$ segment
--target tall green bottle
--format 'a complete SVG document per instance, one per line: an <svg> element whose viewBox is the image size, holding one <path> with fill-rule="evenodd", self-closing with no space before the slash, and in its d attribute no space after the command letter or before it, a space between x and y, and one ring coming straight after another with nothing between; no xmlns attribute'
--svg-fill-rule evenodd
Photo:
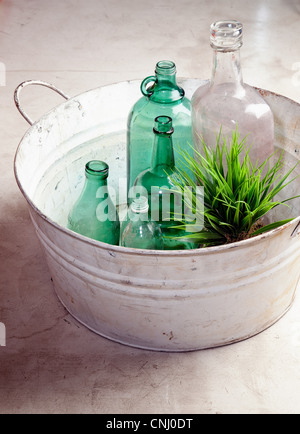
<svg viewBox="0 0 300 434"><path fill-rule="evenodd" d="M178 145L190 153L191 149L188 143L192 144L191 107L190 101L185 95L184 89L177 84L176 77L176 67L173 61L164 60L157 63L154 76L150 76L144 79L141 84L141 91L143 95L135 104L132 108L128 117L127 132L127 186L129 191L139 173L149 168L151 163L153 140L153 121L157 116L162 115L168 116L172 118L175 131L173 137L176 165L181 156L177 150Z"/></svg>
<svg viewBox="0 0 300 434"><path fill-rule="evenodd" d="M109 167L105 162L97 160L92 160L87 163L85 167L85 181L82 192L70 212L68 218L68 228L78 233L86 236L90 238L110 244L115 245L119 245L120 227L118 214L115 206L112 201L108 191L107 179L109 172Z"/></svg>
<svg viewBox="0 0 300 434"><path fill-rule="evenodd" d="M172 139L172 135L174 131L171 118L167 116L159 116L155 118L153 131L154 136L151 167L139 174L135 180L132 191L133 195L147 195L149 203L149 216L153 221L157 221L161 229L163 237L163 248L166 250L176 250L191 249L197 247L194 243L179 239L178 237L182 236L186 233L180 229L174 227L178 225L176 218L177 213L183 214L184 211L182 195L174 193L175 186L172 180L173 173L175 166L175 162Z"/></svg>

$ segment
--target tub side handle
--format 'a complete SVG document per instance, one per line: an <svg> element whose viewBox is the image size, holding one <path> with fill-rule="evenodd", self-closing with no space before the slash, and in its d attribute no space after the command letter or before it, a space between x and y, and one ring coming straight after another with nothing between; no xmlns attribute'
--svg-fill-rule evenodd
<svg viewBox="0 0 300 434"><path fill-rule="evenodd" d="M33 125L34 121L30 118L22 108L20 102L20 94L23 88L30 85L40 85L49 88L57 93L67 100L71 98L68 96L62 91L55 86L49 83L43 81L37 80L28 80L19 84L15 90L14 94L14 98L15 104L19 112L30 125Z"/></svg>

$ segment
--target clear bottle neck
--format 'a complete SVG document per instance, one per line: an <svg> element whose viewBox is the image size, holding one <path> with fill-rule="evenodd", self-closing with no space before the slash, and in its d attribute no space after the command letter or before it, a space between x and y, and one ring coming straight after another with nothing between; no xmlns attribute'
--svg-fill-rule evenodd
<svg viewBox="0 0 300 434"><path fill-rule="evenodd" d="M211 82L211 86L229 83L233 85L239 86L243 85L243 80L240 59L240 53L239 49L239 50L222 52L223 51L214 50L213 60L213 64Z"/></svg>
<svg viewBox="0 0 300 434"><path fill-rule="evenodd" d="M149 218L148 213L148 208L147 211L134 211L131 207L129 210L129 217L132 223L135 224L135 223L139 224L142 222L148 222Z"/></svg>
<svg viewBox="0 0 300 434"><path fill-rule="evenodd" d="M211 86L223 84L242 85L243 83L240 58L240 48L242 45L242 33L243 27L240 22L233 20L229 21L218 21L211 24L210 31L210 44L214 51L213 60L213 65L211 82Z"/></svg>
<svg viewBox="0 0 300 434"><path fill-rule="evenodd" d="M172 125L172 119L167 116L160 116L155 119L155 124L153 130L155 136L154 141L153 153L152 157L151 172L159 176L167 176L174 169L175 165L174 153L172 139L172 135L174 131Z"/></svg>
<svg viewBox="0 0 300 434"><path fill-rule="evenodd" d="M141 196L137 198L131 203L129 210L129 215L132 222L143 222L148 221L148 211L149 209L148 198L143 196Z"/></svg>

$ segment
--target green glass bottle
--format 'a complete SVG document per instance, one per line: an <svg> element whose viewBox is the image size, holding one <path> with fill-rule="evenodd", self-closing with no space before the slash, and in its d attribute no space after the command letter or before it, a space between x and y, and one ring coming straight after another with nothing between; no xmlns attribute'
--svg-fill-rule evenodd
<svg viewBox="0 0 300 434"><path fill-rule="evenodd" d="M128 214L129 218L127 225L122 232L120 244L125 247L129 247L143 249L163 250L163 239L161 230L159 226L156 222L149 220L148 212L149 208L147 197L141 196L133 201L130 205Z"/></svg>
<svg viewBox="0 0 300 434"><path fill-rule="evenodd" d="M172 139L172 135L174 131L171 118L167 116L159 116L155 118L153 131L154 137L151 168L140 173L135 180L132 191L132 198L137 194L148 196L149 206L149 216L152 221L157 221L162 231L163 237L164 249L169 250L178 250L195 248L194 244L178 238L186 233L182 230L174 227L178 225L176 218L179 212L182 217L184 211L182 195L175 192L175 186L172 179L175 163Z"/></svg>
<svg viewBox="0 0 300 434"><path fill-rule="evenodd" d="M82 192L70 212L68 218L68 228L78 233L86 236L90 238L110 244L115 245L119 245L120 227L118 214L115 206L112 201L108 191L107 181L109 170L107 163L97 160L92 160L87 163L85 167L85 181Z"/></svg>
<svg viewBox="0 0 300 434"><path fill-rule="evenodd" d="M162 115L168 116L172 118L175 131L173 137L175 163L181 158L177 148L178 144L183 149L190 153L192 148L187 144L192 144L191 109L191 104L189 99L185 95L184 89L178 86L176 79L176 67L173 61L164 60L157 63L154 76L150 76L144 79L141 84L141 91L143 95L135 104L132 108L128 117L127 132L127 186L129 191L139 173L149 168L151 163L153 140L153 121L157 116Z"/></svg>

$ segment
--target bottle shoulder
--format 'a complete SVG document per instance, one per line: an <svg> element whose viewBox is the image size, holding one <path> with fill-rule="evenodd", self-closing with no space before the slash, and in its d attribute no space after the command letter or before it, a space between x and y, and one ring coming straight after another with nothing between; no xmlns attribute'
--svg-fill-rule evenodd
<svg viewBox="0 0 300 434"><path fill-rule="evenodd" d="M130 247L144 249L157 249L161 250L163 247L163 242L161 230L157 223L147 220L149 221L142 221L135 222L129 221L122 233L121 238L121 245L126 247Z"/></svg>
<svg viewBox="0 0 300 434"><path fill-rule="evenodd" d="M142 186L146 188L148 192L149 191L151 190L151 187L163 187L161 186L173 187L172 177L172 173L168 174L166 172L156 173L150 169L147 169L139 174L135 181L134 186Z"/></svg>
<svg viewBox="0 0 300 434"><path fill-rule="evenodd" d="M178 127L190 127L191 117L191 105L190 101L186 102L182 104L161 104L149 101L145 104L139 104L133 107L128 116L127 123L128 132L130 133L133 130L141 128L145 131L145 125L150 125L150 128L148 130L151 135L154 122L154 120L157 116L162 115L170 116L174 122L174 126L178 125L175 131L175 135L177 135Z"/></svg>
<svg viewBox="0 0 300 434"><path fill-rule="evenodd" d="M192 107L194 110L197 105L212 104L221 104L230 100L237 100L245 104L263 104L268 105L260 94L258 90L251 86L247 84L243 83L238 84L232 83L224 83L216 85L211 85L209 83L203 86L202 86L195 91L192 97Z"/></svg>
<svg viewBox="0 0 300 434"><path fill-rule="evenodd" d="M187 111L191 110L191 101L185 96L179 100L173 101L161 101L154 99L150 97L142 96L131 108L129 113L129 117L135 114L145 110L149 110L153 109L155 111L158 109L168 111L174 107L178 107Z"/></svg>
<svg viewBox="0 0 300 434"><path fill-rule="evenodd" d="M210 88L210 82L205 83L205 84L198 87L193 94L191 100L191 104L192 106L208 92Z"/></svg>
<svg viewBox="0 0 300 434"><path fill-rule="evenodd" d="M205 93L200 96L196 95L192 105L192 115L195 122L198 117L208 117L219 118L221 124L227 119L231 119L238 120L238 123L241 127L245 122L249 123L252 118L254 125L258 125L258 122L268 122L271 130L273 127L274 120L272 111L270 107L257 90L249 85L245 84L240 87L233 87L220 85L211 88Z"/></svg>

